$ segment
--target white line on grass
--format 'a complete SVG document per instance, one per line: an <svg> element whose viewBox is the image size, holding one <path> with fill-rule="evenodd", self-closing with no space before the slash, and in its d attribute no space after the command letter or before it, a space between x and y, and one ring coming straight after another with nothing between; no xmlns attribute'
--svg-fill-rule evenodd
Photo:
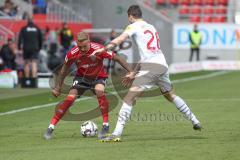
<svg viewBox="0 0 240 160"><path fill-rule="evenodd" d="M233 101L237 102L240 101L240 98L223 98L219 99L215 98L204 98L198 99L200 98L195 99L193 98L189 99L185 98L184 100L188 101L197 102L214 102L218 101L223 102ZM155 97L151 99L145 99L147 98L143 99L138 99L138 101L147 102L152 102L158 100L167 101L163 99L158 98L160 97Z"/></svg>
<svg viewBox="0 0 240 160"><path fill-rule="evenodd" d="M201 76L199 76L188 78L181 79L177 80L173 80L172 83L181 83L191 81L205 79L214 77L228 73L227 71L219 71L221 72L216 72Z"/></svg>
<svg viewBox="0 0 240 160"><path fill-rule="evenodd" d="M172 83L180 83L192 81L204 79L215 77L221 75L228 73L229 72L223 71L219 71L221 72L216 72L205 75L199 76L188 78L181 79L177 80L173 80ZM40 105L29 107L24 108L10 111L6 112L0 113L0 116L9 115L17 113L26 111L33 110L41 108L45 108L48 107L53 106L59 103L60 102L53 102L55 103L50 103L42 105ZM76 102L90 99L93 97L83 97L83 98L76 100ZM113 91L115 92L109 92L112 94L116 94L117 92Z"/></svg>
<svg viewBox="0 0 240 160"><path fill-rule="evenodd" d="M44 108L56 105L60 102L53 102L55 103L50 103L42 105L40 105L29 107L24 108L10 111L6 112L0 113L0 116L14 114L20 112L31 110L42 108ZM76 102L82 100L86 100L91 98L89 97L83 97L83 98L76 100Z"/></svg>

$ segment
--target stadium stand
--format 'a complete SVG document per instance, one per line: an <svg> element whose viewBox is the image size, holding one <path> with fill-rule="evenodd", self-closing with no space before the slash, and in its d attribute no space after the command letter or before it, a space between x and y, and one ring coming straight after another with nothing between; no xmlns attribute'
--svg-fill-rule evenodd
<svg viewBox="0 0 240 160"><path fill-rule="evenodd" d="M161 14L164 10L164 13L169 13L169 14L165 16L177 15L170 12L176 12L178 16L178 18L177 19L173 17L171 18L174 20L182 21L197 22L201 22L210 23L214 22L221 23L227 22L229 18L228 11L229 0L155 0L156 8L160 10Z"/></svg>
<svg viewBox="0 0 240 160"><path fill-rule="evenodd" d="M156 2L158 5L162 5L166 4L166 0L156 0Z"/></svg>
<svg viewBox="0 0 240 160"><path fill-rule="evenodd" d="M169 3L172 5L178 5L179 1L180 0L169 0Z"/></svg>
<svg viewBox="0 0 240 160"><path fill-rule="evenodd" d="M76 33L84 29L88 29L92 28L91 19L87 17L84 13L78 13L62 3L57 0L50 0L52 1L42 0L6 0L0 2L0 21L0 50L2 46L7 44L9 39L13 39L17 44L19 32L22 27L26 25L27 21L26 20L31 17L35 23L41 30L43 34L44 43L42 48L39 53L38 75L45 75L49 76L49 72L53 70L57 66L63 62L64 56L62 53L62 47L59 41L59 35L63 22L66 22L75 37ZM17 72L19 78L23 77L22 66L20 67L17 66ZM16 60L17 61L23 57L21 49L17 51ZM0 61L2 61L1 55L0 56ZM74 45L73 41L70 45ZM11 68L7 71L11 72ZM56 42L53 43L54 38ZM4 65L4 62L0 63Z"/></svg>

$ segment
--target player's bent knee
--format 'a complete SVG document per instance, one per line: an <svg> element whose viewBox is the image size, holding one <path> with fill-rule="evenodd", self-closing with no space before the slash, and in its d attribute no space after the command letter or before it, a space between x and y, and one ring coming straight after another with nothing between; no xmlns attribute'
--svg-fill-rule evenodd
<svg viewBox="0 0 240 160"><path fill-rule="evenodd" d="M134 98L127 95L123 98L123 101L129 105L132 105L134 101Z"/></svg>
<svg viewBox="0 0 240 160"><path fill-rule="evenodd" d="M95 90L95 93L97 97L103 96L104 95L104 91L102 90Z"/></svg>
<svg viewBox="0 0 240 160"><path fill-rule="evenodd" d="M95 91L94 91L97 97L104 95L104 90L105 88L103 84L97 84L95 87Z"/></svg>
<svg viewBox="0 0 240 160"><path fill-rule="evenodd" d="M131 105L135 105L136 104L136 100L138 96L142 94L142 92L138 91L139 92L136 91L134 92L128 92L128 94L124 97L123 101L128 104Z"/></svg>
<svg viewBox="0 0 240 160"><path fill-rule="evenodd" d="M139 87L135 86L133 87L132 87L128 90L131 92L142 92L143 90Z"/></svg>

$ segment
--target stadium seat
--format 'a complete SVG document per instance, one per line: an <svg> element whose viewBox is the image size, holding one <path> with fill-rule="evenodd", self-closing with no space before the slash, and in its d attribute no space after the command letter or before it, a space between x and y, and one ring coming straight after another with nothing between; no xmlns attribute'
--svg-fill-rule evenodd
<svg viewBox="0 0 240 160"><path fill-rule="evenodd" d="M193 6L192 5L190 12L193 14L201 14L201 7L197 5Z"/></svg>
<svg viewBox="0 0 240 160"><path fill-rule="evenodd" d="M213 22L222 23L226 22L226 17L224 16L216 16L218 17L214 17L212 20Z"/></svg>
<svg viewBox="0 0 240 160"><path fill-rule="evenodd" d="M45 15L47 14L33 14L33 19L36 21L46 21L47 16Z"/></svg>
<svg viewBox="0 0 240 160"><path fill-rule="evenodd" d="M189 7L185 5L183 5L179 7L179 13L180 15L184 15L189 14Z"/></svg>
<svg viewBox="0 0 240 160"><path fill-rule="evenodd" d="M189 19L190 22L195 22L193 23L200 22L201 19L200 16L190 16Z"/></svg>
<svg viewBox="0 0 240 160"><path fill-rule="evenodd" d="M214 1L215 2L216 1L212 0L203 0L203 4L208 5L215 5Z"/></svg>
<svg viewBox="0 0 240 160"><path fill-rule="evenodd" d="M205 16L202 18L202 22L208 23L212 22L212 17L210 16Z"/></svg>
<svg viewBox="0 0 240 160"><path fill-rule="evenodd" d="M166 4L166 0L156 0L156 3L159 5L165 5Z"/></svg>
<svg viewBox="0 0 240 160"><path fill-rule="evenodd" d="M228 4L228 0L216 0L216 5L223 5L227 6Z"/></svg>
<svg viewBox="0 0 240 160"><path fill-rule="evenodd" d="M178 5L179 4L179 0L169 0L169 3L172 5Z"/></svg>
<svg viewBox="0 0 240 160"><path fill-rule="evenodd" d="M215 12L215 13L220 14L226 14L227 12L227 8L226 7L221 5L222 6L216 7Z"/></svg>
<svg viewBox="0 0 240 160"><path fill-rule="evenodd" d="M202 5L202 0L192 0L192 4L195 5Z"/></svg>
<svg viewBox="0 0 240 160"><path fill-rule="evenodd" d="M214 9L213 6L207 5L208 6L203 7L202 11L204 15L205 14L213 14L214 13Z"/></svg>
<svg viewBox="0 0 240 160"><path fill-rule="evenodd" d="M191 0L180 0L180 5L190 5L191 4Z"/></svg>

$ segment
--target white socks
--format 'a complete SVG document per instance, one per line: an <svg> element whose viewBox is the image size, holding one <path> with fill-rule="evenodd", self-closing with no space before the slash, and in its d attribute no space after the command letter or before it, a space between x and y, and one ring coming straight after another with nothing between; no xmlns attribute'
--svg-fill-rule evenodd
<svg viewBox="0 0 240 160"><path fill-rule="evenodd" d="M193 125L200 123L199 122L195 116L191 111L189 107L187 105L183 100L184 99L182 99L178 96L176 96L173 101L173 102L176 106L179 111L184 114L184 115L189 121L190 119Z"/></svg>
<svg viewBox="0 0 240 160"><path fill-rule="evenodd" d="M117 135L118 136L122 134L124 126L126 122L130 117L132 108L132 106L130 106L124 102L123 103L123 104L121 108L118 116L118 120L114 131L113 134L113 135Z"/></svg>
<svg viewBox="0 0 240 160"><path fill-rule="evenodd" d="M108 126L109 126L109 123L107 122L103 122L103 125Z"/></svg>
<svg viewBox="0 0 240 160"><path fill-rule="evenodd" d="M50 128L54 129L56 127L52 124L50 124L48 128Z"/></svg>
<svg viewBox="0 0 240 160"><path fill-rule="evenodd" d="M120 136L122 134L126 121L130 118L132 107L124 102L119 112L117 123L114 132L111 134L118 136ZM191 121L193 125L200 123L187 105L180 97L176 96L173 101L173 102L177 108L187 119Z"/></svg>

